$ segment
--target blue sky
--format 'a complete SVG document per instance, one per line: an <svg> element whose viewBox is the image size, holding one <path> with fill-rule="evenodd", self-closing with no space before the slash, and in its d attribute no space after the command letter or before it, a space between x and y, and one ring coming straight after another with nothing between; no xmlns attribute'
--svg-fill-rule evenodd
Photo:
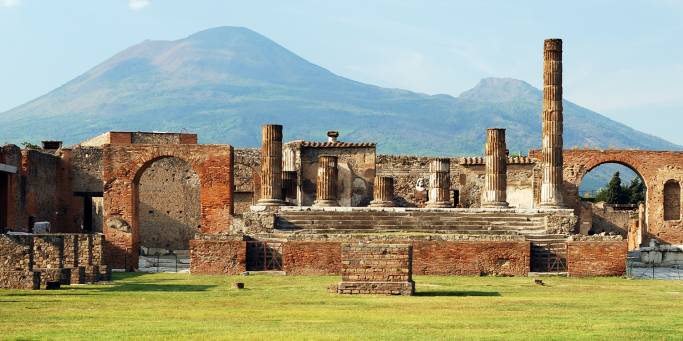
<svg viewBox="0 0 683 341"><path fill-rule="evenodd" d="M248 27L270 38L310 61L348 78L381 86L402 88L431 94L444 93L456 96L475 85L482 77L511 77L524 80L539 88L542 81L542 39L552 37L564 38L565 98L643 131L683 144L683 134L679 133L683 120L683 1L418 1L333 1L73 0L0 0L0 112L24 103L57 87L122 50L145 39L162 40L178 39L203 29L224 25Z"/></svg>

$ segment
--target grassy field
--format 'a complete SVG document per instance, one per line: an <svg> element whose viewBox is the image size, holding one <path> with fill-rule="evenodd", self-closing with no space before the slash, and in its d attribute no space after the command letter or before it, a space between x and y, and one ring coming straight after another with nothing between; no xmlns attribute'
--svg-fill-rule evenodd
<svg viewBox="0 0 683 341"><path fill-rule="evenodd" d="M244 277L204 276L181 274L115 274L115 282L107 285L74 286L58 291L0 290L0 339L189 339L363 339L541 339L683 339L683 282L600 278L587 279L545 278L546 286L535 285L532 278L460 277L415 277L418 295L411 297L361 296L339 296L326 292L327 286L338 281L338 277L314 276L293 277L270 275L255 275ZM230 287L234 281L246 282L246 289L240 290Z"/></svg>

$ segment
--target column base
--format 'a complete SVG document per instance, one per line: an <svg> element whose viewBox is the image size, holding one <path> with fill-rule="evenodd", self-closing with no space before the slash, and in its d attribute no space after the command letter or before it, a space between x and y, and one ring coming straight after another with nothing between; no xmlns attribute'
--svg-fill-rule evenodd
<svg viewBox="0 0 683 341"><path fill-rule="evenodd" d="M393 207L396 205L391 201L378 201L372 200L368 206L369 207Z"/></svg>
<svg viewBox="0 0 683 341"><path fill-rule="evenodd" d="M507 202L485 202L487 203L482 203L481 206L483 208L507 208L509 207L509 203Z"/></svg>
<svg viewBox="0 0 683 341"><path fill-rule="evenodd" d="M450 202L446 201L441 201L439 202L427 202L426 206L424 207L429 208L450 208L452 207Z"/></svg>
<svg viewBox="0 0 683 341"><path fill-rule="evenodd" d="M259 199L256 204L256 205L263 206L283 206L287 204L282 200L278 199L277 199Z"/></svg>
<svg viewBox="0 0 683 341"><path fill-rule="evenodd" d="M324 200L315 200L312 206L317 207L337 207L340 205L339 204L337 200L326 199Z"/></svg>

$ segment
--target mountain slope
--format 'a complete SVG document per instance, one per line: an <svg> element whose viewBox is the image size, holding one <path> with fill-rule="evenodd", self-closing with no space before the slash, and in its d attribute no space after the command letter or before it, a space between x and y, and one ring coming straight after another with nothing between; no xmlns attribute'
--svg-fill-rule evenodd
<svg viewBox="0 0 683 341"><path fill-rule="evenodd" d="M176 41L146 41L125 50L73 80L43 96L0 115L0 142L36 141L42 139L61 139L68 143L75 143L102 132L113 130L191 131L199 133L201 143L228 143L238 146L257 146L260 141L260 124L268 122L285 124L285 139L322 139L326 130L341 130L343 140L374 141L379 143L379 153L430 154L482 154L486 127L504 127L508 129L508 145L512 152L524 152L540 145L541 92L524 82L512 79L486 79L457 98L446 95L431 96L398 89L388 89L356 82L336 75L301 58L259 34L244 28L221 27L200 32ZM681 147L659 138L642 133L565 100L565 147L578 146L654 149L677 149Z"/></svg>

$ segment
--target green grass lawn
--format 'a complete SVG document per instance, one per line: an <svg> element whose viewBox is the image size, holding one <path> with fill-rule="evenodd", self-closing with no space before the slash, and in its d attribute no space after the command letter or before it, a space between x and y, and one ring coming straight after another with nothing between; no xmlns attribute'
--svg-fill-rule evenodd
<svg viewBox="0 0 683 341"><path fill-rule="evenodd" d="M58 291L34 291L0 290L0 338L5 339L193 339L363 339L621 339L683 339L683 281L632 280L617 278L570 279L566 278L544 278L546 286L535 285L532 278L516 277L415 277L418 295L410 297L382 296L340 296L326 292L327 286L338 281L340 277L255 275L245 277L205 276L181 274L115 274L113 284L68 287ZM246 289L240 290L230 287L234 281L246 282Z"/></svg>

